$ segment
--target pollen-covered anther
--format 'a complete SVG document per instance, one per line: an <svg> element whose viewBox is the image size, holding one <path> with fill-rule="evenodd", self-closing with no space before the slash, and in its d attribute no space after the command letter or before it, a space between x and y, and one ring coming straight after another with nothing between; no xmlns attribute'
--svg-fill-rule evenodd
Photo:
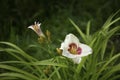
<svg viewBox="0 0 120 80"><path fill-rule="evenodd" d="M82 49L80 47L76 47L78 46L74 43L71 43L69 46L68 51L72 54L81 54Z"/></svg>

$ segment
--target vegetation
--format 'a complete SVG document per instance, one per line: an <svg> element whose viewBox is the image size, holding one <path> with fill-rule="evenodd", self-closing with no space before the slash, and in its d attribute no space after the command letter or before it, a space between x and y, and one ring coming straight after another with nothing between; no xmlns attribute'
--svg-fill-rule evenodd
<svg viewBox="0 0 120 80"><path fill-rule="evenodd" d="M119 0L115 0L107 1L103 0L99 1L99 6L97 1L93 0L92 2L85 0L84 1L72 0L66 4L67 1L52 1L48 4L45 0L38 1L26 0L21 1L15 0L11 3L9 0L3 1L1 0L1 5L4 9L1 14L1 22L0 26L4 26L0 30L1 41L0 42L0 79L3 80L120 80L120 65L119 61L120 55L119 45L120 23L119 25L120 20L119 13L120 15L119 6ZM88 45L93 49L93 53L90 55L82 58L82 61L78 64L74 64L71 59L65 57L59 54L56 49L60 47L60 45L64 38L67 33L73 33L79 38L80 42L84 43ZM42 22L41 28L43 32L50 31L50 41L41 43L37 39L37 35L33 32L27 28L32 23L36 20ZM6 11L10 9L10 12ZM79 10L80 7L80 12Z"/></svg>

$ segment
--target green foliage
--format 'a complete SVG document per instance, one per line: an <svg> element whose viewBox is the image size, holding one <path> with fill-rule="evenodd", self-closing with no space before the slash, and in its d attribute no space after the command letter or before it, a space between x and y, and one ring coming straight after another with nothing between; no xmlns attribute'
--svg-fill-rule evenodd
<svg viewBox="0 0 120 80"><path fill-rule="evenodd" d="M35 80L47 78L46 73L42 70L45 70L46 67L52 66L55 70L54 74L55 74L57 67L67 67L65 64L60 63L56 63L57 56L56 59L52 58L53 59L44 60L40 61L30 55L26 53L18 47L15 45L11 43L7 42L0 42L0 44L3 44L11 47L7 48L0 48L1 51L3 51L7 52L11 55L17 59L18 60L10 61L12 60L4 61L0 62L0 68L5 69L10 71L6 71L0 74L1 78L1 79L7 76L12 78L13 77L21 79L31 80ZM9 65L9 64L13 64L14 65ZM21 67L18 66L20 65ZM56 67L54 67L55 65Z"/></svg>
<svg viewBox="0 0 120 80"><path fill-rule="evenodd" d="M120 51L119 53L115 53L115 49L113 44L109 43L111 42L111 39L110 38L120 29L120 25L116 26L114 24L120 20L120 17L113 19L115 16L119 11L113 15L110 16L102 27L97 31L93 33L94 32L90 32L91 30L91 23L89 20L88 22L85 33L70 19L69 19L79 34L83 42L91 46L93 50L93 52L91 55L82 58L82 62L79 64L74 64L71 60L67 58L62 56L58 56L55 50L56 46L54 43L54 41L44 43L40 43L35 45L29 45L28 49L35 48L33 49L38 50L38 52L30 51L29 54L26 50L26 52L17 46L9 42L0 42L0 55L9 53L8 54L14 58L10 59L5 60L7 61L2 60L0 63L0 79L5 80L51 80L115 80L120 78L119 72L117 71L120 71L120 64L118 59L120 58ZM35 56L33 56L37 54L37 55L41 55L39 57ZM32 53L34 54L30 54L30 52Z"/></svg>
<svg viewBox="0 0 120 80"><path fill-rule="evenodd" d="M120 17L116 18L118 19L112 20L113 18L119 11L117 12L113 15L108 18L108 19L99 31L96 32L91 35L89 35L90 33L90 22L88 22L88 25L86 29L86 34L82 32L82 31L70 18L70 21L79 33L85 43L89 44L93 49L93 55L88 58L88 62L86 62L84 67L85 71L84 74L85 76L80 77L77 79L81 78L79 79L86 80L108 80L109 78L110 77L115 74L115 72L119 71L120 70L119 63L118 61L117 65L115 61L116 59L117 61L120 56L120 53L115 54L113 55L113 49L108 49L112 51L110 52L109 53L107 48L111 44L107 42L109 42L111 37L113 36L115 32L119 31L120 27L120 26L116 26L113 28L111 28L109 27L115 23L120 20ZM82 68L80 67L82 66L79 66L80 65L82 65L85 63L81 63L78 65L79 67L78 68L81 68L78 70L77 70L76 70L78 74L78 71L79 71L79 75L81 74L82 76L83 72L80 70ZM110 57L108 58L109 55ZM110 56L111 54L112 56Z"/></svg>

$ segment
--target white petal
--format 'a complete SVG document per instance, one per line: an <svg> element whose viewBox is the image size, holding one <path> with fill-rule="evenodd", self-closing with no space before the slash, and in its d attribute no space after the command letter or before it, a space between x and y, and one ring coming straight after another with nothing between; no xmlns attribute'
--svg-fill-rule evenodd
<svg viewBox="0 0 120 80"><path fill-rule="evenodd" d="M36 25L37 22L35 20L34 24Z"/></svg>
<svg viewBox="0 0 120 80"><path fill-rule="evenodd" d="M61 48L63 50L65 46L63 41L61 44L60 50Z"/></svg>
<svg viewBox="0 0 120 80"><path fill-rule="evenodd" d="M74 43L78 46L79 45L79 41L77 37L70 33L71 34L69 34L66 36L64 41L61 45L61 49L66 48L67 51L68 49L70 44L73 43Z"/></svg>
<svg viewBox="0 0 120 80"><path fill-rule="evenodd" d="M39 23L37 24L40 29L40 27L41 23Z"/></svg>
<svg viewBox="0 0 120 80"><path fill-rule="evenodd" d="M68 52L70 51L64 50L63 49L62 55L69 58L74 58L78 56L79 55L75 55Z"/></svg>
<svg viewBox="0 0 120 80"><path fill-rule="evenodd" d="M73 43L78 44L79 42L78 38L74 35L70 33L70 34L67 35L64 42L67 44L65 45L70 45L68 44Z"/></svg>
<svg viewBox="0 0 120 80"><path fill-rule="evenodd" d="M34 30L34 29L32 25L27 28L29 28L33 30Z"/></svg>
<svg viewBox="0 0 120 80"><path fill-rule="evenodd" d="M32 26L27 27L33 30L34 31L39 35L39 33L35 30L33 26L35 25L30 25Z"/></svg>
<svg viewBox="0 0 120 80"><path fill-rule="evenodd" d="M92 53L92 50L88 45L84 44L80 44L79 46L82 50L82 53L78 56L84 57L82 56L86 56Z"/></svg>
<svg viewBox="0 0 120 80"><path fill-rule="evenodd" d="M79 57L75 57L77 58L72 58L73 62L77 64L79 64L81 62L81 58Z"/></svg>

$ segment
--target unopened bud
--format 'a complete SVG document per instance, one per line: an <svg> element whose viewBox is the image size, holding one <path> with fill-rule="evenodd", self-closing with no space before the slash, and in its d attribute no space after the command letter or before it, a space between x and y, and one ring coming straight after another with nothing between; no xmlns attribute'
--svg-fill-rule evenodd
<svg viewBox="0 0 120 80"><path fill-rule="evenodd" d="M46 34L49 42L50 40L51 42L51 34L49 30L46 30Z"/></svg>
<svg viewBox="0 0 120 80"><path fill-rule="evenodd" d="M41 43L45 43L45 38L46 37L42 36L38 38L38 41Z"/></svg>
<svg viewBox="0 0 120 80"><path fill-rule="evenodd" d="M60 48L56 48L56 49L59 55L60 54L61 55L62 54L62 50Z"/></svg>

